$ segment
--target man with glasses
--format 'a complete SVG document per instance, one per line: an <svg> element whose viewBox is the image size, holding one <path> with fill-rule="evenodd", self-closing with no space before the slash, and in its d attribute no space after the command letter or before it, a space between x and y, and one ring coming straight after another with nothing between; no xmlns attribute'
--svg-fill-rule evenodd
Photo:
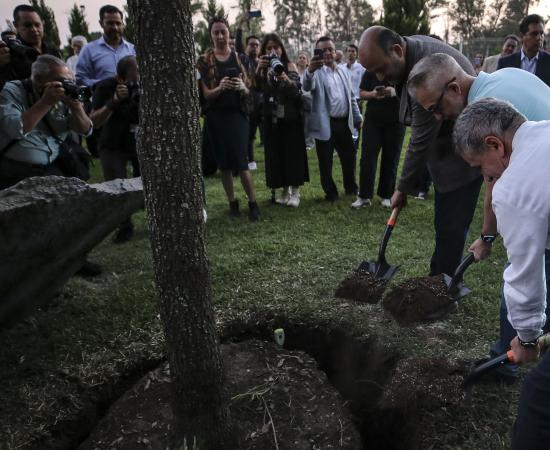
<svg viewBox="0 0 550 450"><path fill-rule="evenodd" d="M501 58L498 63L497 69L509 67L519 68L529 72L537 76L548 85L550 86L550 55L542 50L544 39L544 22L541 16L533 14L525 17L520 24L520 35L522 42L522 47L520 51L509 56Z"/></svg>
<svg viewBox="0 0 550 450"><path fill-rule="evenodd" d="M377 25L367 29L362 35L359 47L359 60L368 71L374 73L378 79L387 81L395 85L400 99L400 122L411 125L411 134L400 179L396 190L391 199L391 206L403 208L406 204L407 195L415 195L420 189L424 179L426 163L432 177L435 189L434 204L435 247L430 264L430 276L444 273L453 274L462 257L466 237L474 212L482 181L479 169L471 167L454 153L451 138L453 126L453 121L440 120L410 97L407 90L407 78L414 65L423 57L436 53L446 53L458 63L466 73L474 76L475 72L469 60L455 49L441 41L427 36L402 37L392 30ZM437 95L443 99L447 85Z"/></svg>
<svg viewBox="0 0 550 450"><path fill-rule="evenodd" d="M310 135L316 139L316 148L319 164L321 183L327 201L334 202L338 197L338 190L332 177L333 153L336 148L341 163L343 176L344 188L347 195L356 195L358 187L356 181L355 171L356 163L356 150L352 136L353 131L361 127L362 119L348 72L337 65L335 59L335 47L331 38L325 36L318 39L316 43L316 54L311 60L303 79L303 89L312 93L312 110L310 114L309 127Z"/></svg>

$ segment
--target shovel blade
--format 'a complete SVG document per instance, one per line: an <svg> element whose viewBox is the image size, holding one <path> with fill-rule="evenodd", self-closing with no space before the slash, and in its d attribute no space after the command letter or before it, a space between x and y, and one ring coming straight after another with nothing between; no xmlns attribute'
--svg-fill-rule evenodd
<svg viewBox="0 0 550 450"><path fill-rule="evenodd" d="M452 277L446 274L443 274L443 278L448 290L448 294L455 300L459 300L465 297L471 293L471 290L462 282L457 285L453 287L452 284Z"/></svg>
<svg viewBox="0 0 550 450"><path fill-rule="evenodd" d="M375 261L363 261L359 266L357 270L367 272L373 275L377 278L387 280L391 279L399 268L399 266L394 267L389 265L386 261L381 262Z"/></svg>

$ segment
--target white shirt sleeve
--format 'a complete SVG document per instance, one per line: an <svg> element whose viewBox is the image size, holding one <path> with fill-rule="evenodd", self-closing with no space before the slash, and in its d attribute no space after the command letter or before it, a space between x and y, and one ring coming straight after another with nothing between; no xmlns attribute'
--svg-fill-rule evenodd
<svg viewBox="0 0 550 450"><path fill-rule="evenodd" d="M542 333L542 328L545 322L546 288L544 266L544 253L548 235L548 217L542 217L532 211L508 204L504 201L494 201L493 205L497 218L499 232L503 237L510 265L504 270L504 294L508 311L508 319L522 340L529 341L533 340Z"/></svg>

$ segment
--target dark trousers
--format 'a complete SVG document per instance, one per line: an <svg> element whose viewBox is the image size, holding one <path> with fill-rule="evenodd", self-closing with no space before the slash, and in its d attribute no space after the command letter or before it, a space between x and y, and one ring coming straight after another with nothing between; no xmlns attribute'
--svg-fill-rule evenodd
<svg viewBox="0 0 550 450"><path fill-rule="evenodd" d="M482 176L464 186L452 191L444 193L435 190L434 205L434 224L436 236L435 250L432 256L430 267L430 275L436 275L444 273L452 275L461 261L468 230L473 217L482 183Z"/></svg>
<svg viewBox="0 0 550 450"><path fill-rule="evenodd" d="M523 383L518 408L518 414L513 428L512 439L512 450L546 450L550 449L550 351L547 351L541 361L526 376Z"/></svg>
<svg viewBox="0 0 550 450"><path fill-rule="evenodd" d="M390 123L377 123L367 119L363 125L363 131L362 152L360 164L360 182L359 197L366 199L372 199L373 195L379 152L382 151L380 173L377 194L382 198L390 198L394 191L398 165L405 133L405 128L400 122Z"/></svg>
<svg viewBox="0 0 550 450"><path fill-rule="evenodd" d="M249 130L248 153L248 162L255 161L254 156L254 144L257 130L260 129L260 134L262 142L263 140L262 126L261 119L261 114L254 112L249 117Z"/></svg>
<svg viewBox="0 0 550 450"><path fill-rule="evenodd" d="M347 194L357 194L357 186L355 174L356 160L356 151L351 132L348 125L348 117L339 119L330 118L331 134L330 139L326 141L316 140L316 150L319 163L320 178L322 187L327 199L335 199L338 195L338 191L336 186L332 177L333 157L334 150L336 150L340 159L342 169L344 189Z"/></svg>
<svg viewBox="0 0 550 450"><path fill-rule="evenodd" d="M49 176L53 175L58 176L63 176L63 173L55 163L43 166L30 164L9 159L10 158L0 158L0 190L5 189L14 185L20 181L27 178L41 176Z"/></svg>

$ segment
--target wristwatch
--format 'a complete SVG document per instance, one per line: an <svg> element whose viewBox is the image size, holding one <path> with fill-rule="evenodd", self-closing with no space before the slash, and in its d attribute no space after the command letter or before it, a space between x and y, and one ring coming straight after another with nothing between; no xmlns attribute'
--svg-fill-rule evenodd
<svg viewBox="0 0 550 450"><path fill-rule="evenodd" d="M495 240L498 237L495 235L487 235L481 234L480 237L481 240L489 244L492 244Z"/></svg>
<svg viewBox="0 0 550 450"><path fill-rule="evenodd" d="M523 341L518 335L518 341L521 346L528 349L535 348L538 346L539 337L538 336L535 340L529 341Z"/></svg>

